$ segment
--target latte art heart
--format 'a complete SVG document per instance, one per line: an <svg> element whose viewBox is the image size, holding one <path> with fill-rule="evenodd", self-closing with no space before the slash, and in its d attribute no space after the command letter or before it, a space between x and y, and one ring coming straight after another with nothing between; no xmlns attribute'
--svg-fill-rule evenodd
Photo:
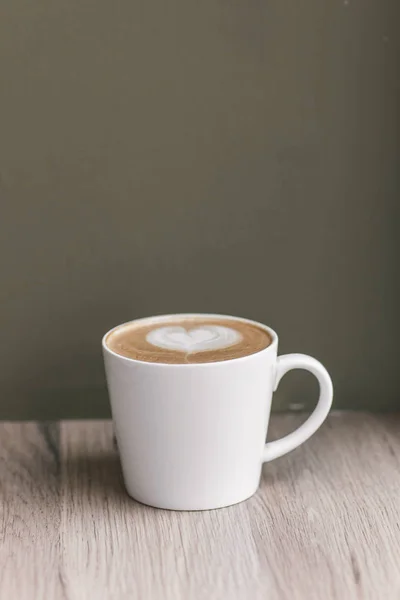
<svg viewBox="0 0 400 600"><path fill-rule="evenodd" d="M233 329L224 326L214 325L202 325L194 328L188 329L181 326L170 326L157 328L150 331L146 337L147 342L159 348L179 351L187 353L200 352L225 348L235 345L242 340L242 335Z"/></svg>
<svg viewBox="0 0 400 600"><path fill-rule="evenodd" d="M268 347L272 342L270 334L263 328L252 322L231 317L226 318L210 315L172 315L145 319L141 319L124 324L112 330L106 336L106 346L112 352L125 358L148 363L181 364L211 363L232 360L256 353Z"/></svg>

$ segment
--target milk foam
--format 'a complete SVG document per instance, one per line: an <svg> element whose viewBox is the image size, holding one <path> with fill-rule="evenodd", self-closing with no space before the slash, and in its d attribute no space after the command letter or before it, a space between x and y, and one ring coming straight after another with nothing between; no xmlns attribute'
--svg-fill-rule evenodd
<svg viewBox="0 0 400 600"><path fill-rule="evenodd" d="M241 334L233 329L224 326L214 325L203 325L188 329L181 326L167 326L151 330L146 337L147 342L156 347L188 353L200 352L220 349L232 346L238 343L243 339Z"/></svg>

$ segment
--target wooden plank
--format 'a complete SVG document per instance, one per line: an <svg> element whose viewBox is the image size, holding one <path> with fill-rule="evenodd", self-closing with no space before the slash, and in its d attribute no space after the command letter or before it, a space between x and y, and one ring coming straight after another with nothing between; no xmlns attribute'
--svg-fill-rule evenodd
<svg viewBox="0 0 400 600"><path fill-rule="evenodd" d="M399 519L400 497L400 416L348 413L337 417L333 415L318 434L309 440L300 450L266 466L260 492L248 505L249 511L253 510L254 536L258 536L257 546L259 559L273 570L277 598L309 600L354 598L396 600L400 599L400 538ZM298 424L298 418L293 416L272 419L273 434L278 437Z"/></svg>
<svg viewBox="0 0 400 600"><path fill-rule="evenodd" d="M0 597L5 600L45 600L63 598L63 591L59 576L59 528L60 524L59 483L60 462L58 442L59 424L9 423L0 423Z"/></svg>
<svg viewBox="0 0 400 600"><path fill-rule="evenodd" d="M124 492L117 460L112 445L112 429L109 423L63 423L62 447L65 461L63 528L64 568L69 598L83 598L82 590L92 590L94 597L147 598L154 600L216 600L223 597L238 600L264 598L284 600L341 599L351 597L375 600L379 598L398 600L400 593L399 563L400 545L398 510L400 494L400 457L399 418L349 414L338 418L333 416L319 434L297 451L265 467L260 492L248 502L219 511L182 513L155 510L135 503ZM296 427L302 416L273 416L270 433L276 437Z"/></svg>
<svg viewBox="0 0 400 600"><path fill-rule="evenodd" d="M400 416L347 413L339 416L332 415L321 431L295 452L265 466L259 492L247 502L223 510L189 513L161 511L141 505L131 500L124 491L118 459L112 441L111 422L65 422L61 424L59 445L56 426L40 428L33 424L3 424L0 429L1 502L0 597L9 599L42 598L77 600L87 599L223 600L341 600L349 598L400 600L400 518ZM270 437L278 437L298 426L303 417L299 415L274 415L271 422Z"/></svg>

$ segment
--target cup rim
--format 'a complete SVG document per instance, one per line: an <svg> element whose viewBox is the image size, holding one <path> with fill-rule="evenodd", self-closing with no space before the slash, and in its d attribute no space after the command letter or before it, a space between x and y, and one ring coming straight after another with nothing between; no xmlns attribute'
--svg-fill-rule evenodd
<svg viewBox="0 0 400 600"><path fill-rule="evenodd" d="M102 338L102 344L103 352L107 353L125 362L151 367L170 368L199 368L214 367L223 364L230 364L248 360L263 353L277 352L278 334L270 327L257 321L242 317L237 317L232 315L208 313L169 313L133 319L115 326L105 333ZM272 339L271 344L259 351L243 356L226 360L221 360L201 363L172 363L144 361L128 357L122 356L108 347L106 340L111 333L120 328L134 323L138 323L153 320L164 322L174 319L204 318L219 319L229 321L239 321L256 326L268 332Z"/></svg>

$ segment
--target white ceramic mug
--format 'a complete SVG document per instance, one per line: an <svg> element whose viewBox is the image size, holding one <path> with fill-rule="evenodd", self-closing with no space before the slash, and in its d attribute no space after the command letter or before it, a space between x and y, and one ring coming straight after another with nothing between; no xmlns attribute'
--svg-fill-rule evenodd
<svg viewBox="0 0 400 600"><path fill-rule="evenodd" d="M136 500L155 507L179 510L204 510L222 507L240 502L252 496L259 486L262 464L284 455L304 442L321 426L331 407L333 392L331 379L325 368L315 359L303 354L290 354L277 357L278 335L267 326L246 319L217 315L165 315L165 320L196 317L238 320L254 324L266 330L272 337L272 343L266 348L254 354L235 359L216 362L185 364L150 363L123 357L110 350L106 344L107 332L102 341L107 380L115 429L127 491ZM276 441L265 444L273 394L284 374L293 369L304 369L314 374L320 385L319 400L314 411L296 431Z"/></svg>

